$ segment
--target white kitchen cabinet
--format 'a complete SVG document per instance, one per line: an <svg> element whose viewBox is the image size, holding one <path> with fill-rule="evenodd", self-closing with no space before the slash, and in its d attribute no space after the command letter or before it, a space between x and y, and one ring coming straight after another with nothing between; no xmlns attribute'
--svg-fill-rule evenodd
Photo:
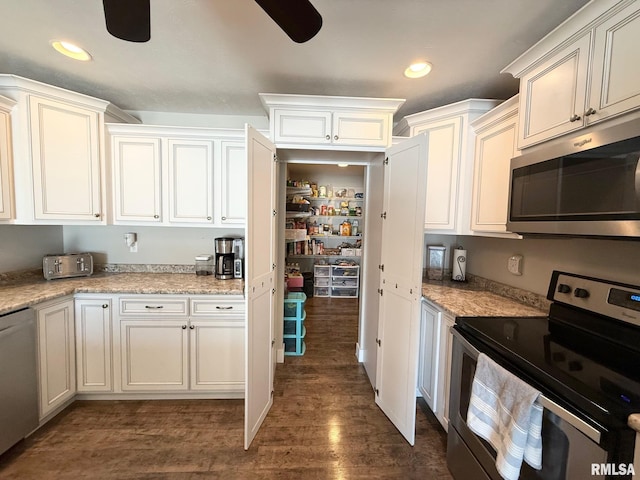
<svg viewBox="0 0 640 480"><path fill-rule="evenodd" d="M640 6L639 2L604 0L600 2L593 2L576 14L503 70L520 79L520 122L518 138L518 148L523 149L584 127L640 108L640 87L635 79L640 75L640 52L637 48L640 38Z"/></svg>
<svg viewBox="0 0 640 480"><path fill-rule="evenodd" d="M507 220L509 199L510 165L511 159L519 154L516 145L518 117L518 97L517 95L482 116L472 123L475 133L474 176L471 221L471 229L476 233L490 233L503 234L507 232L506 224Z"/></svg>
<svg viewBox="0 0 640 480"><path fill-rule="evenodd" d="M120 320L120 341L122 373L122 391L183 391L188 389L188 336L187 331L188 319L178 319L151 318L139 320Z"/></svg>
<svg viewBox="0 0 640 480"><path fill-rule="evenodd" d="M76 390L75 340L74 331L74 304L73 299L69 297L38 305L34 307L37 315L38 350L40 404L40 420L55 412L62 407L75 396Z"/></svg>
<svg viewBox="0 0 640 480"><path fill-rule="evenodd" d="M16 103L7 98L0 96L0 220L11 220L15 218L14 197L13 162L13 152L11 130L11 112Z"/></svg>
<svg viewBox="0 0 640 480"><path fill-rule="evenodd" d="M449 416L449 396L451 371L452 337L451 328L455 322L455 318L443 311L440 318L439 358L438 363L436 409L434 413L446 432L448 430Z"/></svg>
<svg viewBox="0 0 640 480"><path fill-rule="evenodd" d="M161 189L161 147L159 138L145 138L114 136L112 140L112 152L114 175L114 203L115 213L114 217L116 222L143 222L160 223L162 214Z"/></svg>
<svg viewBox="0 0 640 480"><path fill-rule="evenodd" d="M211 224L213 220L213 212L214 202L213 198L214 166L213 141L169 138L168 145L169 221L176 223L198 223Z"/></svg>
<svg viewBox="0 0 640 480"><path fill-rule="evenodd" d="M77 386L77 392L109 392L113 390L112 331L112 303L110 298L83 298L75 299L75 335Z"/></svg>
<svg viewBox="0 0 640 480"><path fill-rule="evenodd" d="M134 117L118 109L106 101L13 75L0 74L0 94L17 102L11 116L14 179L15 223L24 224L107 224L107 208L106 165L104 161L104 119L114 122L139 122Z"/></svg>
<svg viewBox="0 0 640 480"><path fill-rule="evenodd" d="M396 134L414 136L426 132L428 140L427 192L425 218L425 230L431 233L458 234L469 234L473 161L474 132L470 127L470 122L498 105L500 101L493 100L471 99L407 116L398 125Z"/></svg>
<svg viewBox="0 0 640 480"><path fill-rule="evenodd" d="M33 166L33 185L36 220L79 220L100 222L102 215L100 119L98 112L90 109L71 105L46 98L31 96L29 102L31 126L31 147Z"/></svg>
<svg viewBox="0 0 640 480"><path fill-rule="evenodd" d="M436 397L438 374L438 364L440 340L440 334L441 312L423 300L421 308L420 347L420 360L418 375L418 389L429 407L435 412L437 409Z"/></svg>
<svg viewBox="0 0 640 480"><path fill-rule="evenodd" d="M244 142L222 140L221 145L221 187L220 185L221 199L220 204L221 208L220 223L223 225L244 225L246 221L247 191L247 172L246 155Z"/></svg>
<svg viewBox="0 0 640 480"><path fill-rule="evenodd" d="M391 144L391 133L393 122L393 115L404 101L399 99L386 99L300 95L259 94L262 102L270 116L271 137L278 147L357 150L383 149Z"/></svg>

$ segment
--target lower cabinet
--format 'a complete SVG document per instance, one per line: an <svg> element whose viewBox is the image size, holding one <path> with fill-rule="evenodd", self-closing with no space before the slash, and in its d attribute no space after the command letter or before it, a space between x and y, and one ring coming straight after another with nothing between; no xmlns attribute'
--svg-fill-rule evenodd
<svg viewBox="0 0 640 480"><path fill-rule="evenodd" d="M112 298L75 298L75 346L77 369L77 392L108 392L113 391L112 330Z"/></svg>
<svg viewBox="0 0 640 480"><path fill-rule="evenodd" d="M449 414L449 398L451 363L452 335L450 329L455 324L455 318L423 299L421 317L420 360L418 382L418 389L425 400L445 430L448 430Z"/></svg>
<svg viewBox="0 0 640 480"><path fill-rule="evenodd" d="M37 315L38 355L40 403L39 416L41 420L59 409L75 396L76 390L76 372L74 326L74 298L66 297L55 301L40 304L34 307Z"/></svg>

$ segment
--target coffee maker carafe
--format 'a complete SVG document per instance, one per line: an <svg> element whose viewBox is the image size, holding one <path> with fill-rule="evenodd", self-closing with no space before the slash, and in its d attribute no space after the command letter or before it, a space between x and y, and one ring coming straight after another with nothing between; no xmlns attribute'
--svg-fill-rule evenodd
<svg viewBox="0 0 640 480"><path fill-rule="evenodd" d="M219 279L234 279L234 267L233 238L220 237L214 240L215 250L215 276Z"/></svg>

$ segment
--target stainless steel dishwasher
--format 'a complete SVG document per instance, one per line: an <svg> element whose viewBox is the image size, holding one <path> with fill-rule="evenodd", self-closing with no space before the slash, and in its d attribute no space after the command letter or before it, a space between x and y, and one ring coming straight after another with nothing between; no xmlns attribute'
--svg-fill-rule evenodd
<svg viewBox="0 0 640 480"><path fill-rule="evenodd" d="M36 336L35 313L30 309L25 309L0 316L0 455L31 432L38 426L38 399L36 353Z"/></svg>

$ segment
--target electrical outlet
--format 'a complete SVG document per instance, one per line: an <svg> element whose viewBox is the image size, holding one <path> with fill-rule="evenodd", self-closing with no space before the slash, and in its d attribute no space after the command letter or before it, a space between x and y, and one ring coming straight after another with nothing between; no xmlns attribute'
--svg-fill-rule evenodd
<svg viewBox="0 0 640 480"><path fill-rule="evenodd" d="M508 260L508 271L515 275L522 275L522 267L523 255L512 255Z"/></svg>

